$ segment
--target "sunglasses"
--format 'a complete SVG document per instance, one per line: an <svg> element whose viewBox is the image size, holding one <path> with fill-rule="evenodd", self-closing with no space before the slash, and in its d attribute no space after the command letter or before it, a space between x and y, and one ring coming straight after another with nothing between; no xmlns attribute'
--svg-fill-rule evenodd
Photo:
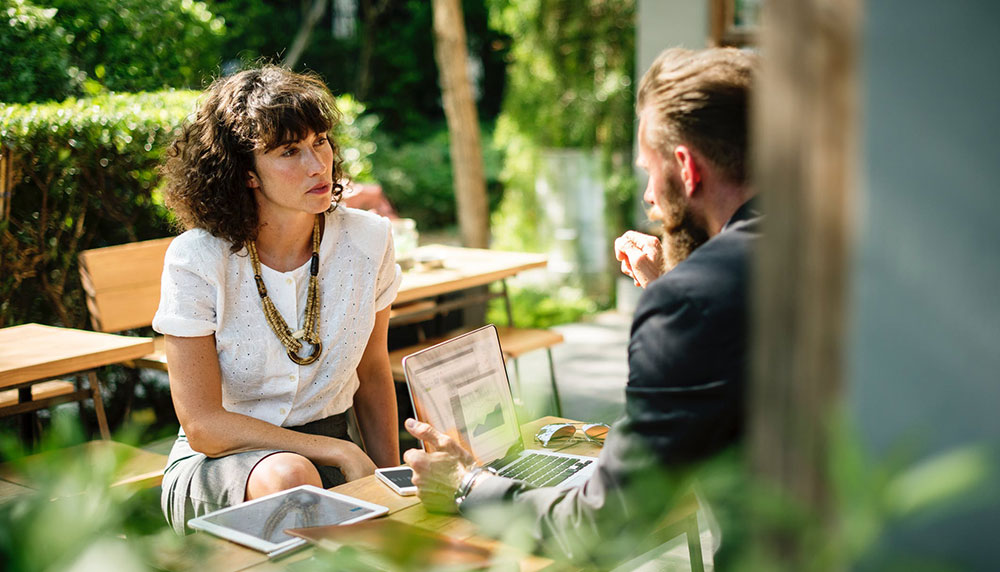
<svg viewBox="0 0 1000 572"><path fill-rule="evenodd" d="M542 426L536 434L535 439L544 447L560 447L577 441L576 436L578 429L583 433L583 440L599 445L603 445L610 426L604 423L570 423L555 423Z"/></svg>

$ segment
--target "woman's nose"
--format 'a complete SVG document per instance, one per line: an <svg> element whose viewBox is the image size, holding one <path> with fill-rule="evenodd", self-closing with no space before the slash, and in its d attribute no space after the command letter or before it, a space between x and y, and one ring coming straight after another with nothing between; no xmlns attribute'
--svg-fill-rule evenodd
<svg viewBox="0 0 1000 572"><path fill-rule="evenodd" d="M309 170L310 175L318 174L325 169L325 163L321 155L314 149L312 149L306 154L307 158L307 167Z"/></svg>

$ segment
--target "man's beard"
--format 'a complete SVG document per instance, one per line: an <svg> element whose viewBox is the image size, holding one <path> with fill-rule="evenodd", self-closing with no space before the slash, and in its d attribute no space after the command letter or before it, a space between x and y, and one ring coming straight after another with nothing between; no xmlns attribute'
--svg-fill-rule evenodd
<svg viewBox="0 0 1000 572"><path fill-rule="evenodd" d="M667 208L663 215L663 231L664 272L670 271L678 264L690 256L692 252L706 242L709 236L704 224L692 209L683 192L683 183L668 176L666 188L667 198L666 204Z"/></svg>

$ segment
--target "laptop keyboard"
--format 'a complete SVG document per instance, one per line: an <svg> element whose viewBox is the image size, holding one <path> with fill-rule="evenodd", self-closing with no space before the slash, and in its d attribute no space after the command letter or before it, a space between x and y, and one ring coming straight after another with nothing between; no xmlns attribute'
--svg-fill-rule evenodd
<svg viewBox="0 0 1000 572"><path fill-rule="evenodd" d="M529 484L536 487L553 486L563 481L590 464L592 460L583 460L572 458L531 453L520 456L516 462L499 469L498 475L527 482Z"/></svg>

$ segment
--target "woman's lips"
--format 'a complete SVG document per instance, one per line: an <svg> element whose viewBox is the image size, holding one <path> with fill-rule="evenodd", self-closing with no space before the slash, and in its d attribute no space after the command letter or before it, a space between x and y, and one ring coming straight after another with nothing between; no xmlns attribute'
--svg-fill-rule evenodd
<svg viewBox="0 0 1000 572"><path fill-rule="evenodd" d="M310 189L307 193L314 194L324 194L330 190L330 184L325 183L316 186Z"/></svg>

